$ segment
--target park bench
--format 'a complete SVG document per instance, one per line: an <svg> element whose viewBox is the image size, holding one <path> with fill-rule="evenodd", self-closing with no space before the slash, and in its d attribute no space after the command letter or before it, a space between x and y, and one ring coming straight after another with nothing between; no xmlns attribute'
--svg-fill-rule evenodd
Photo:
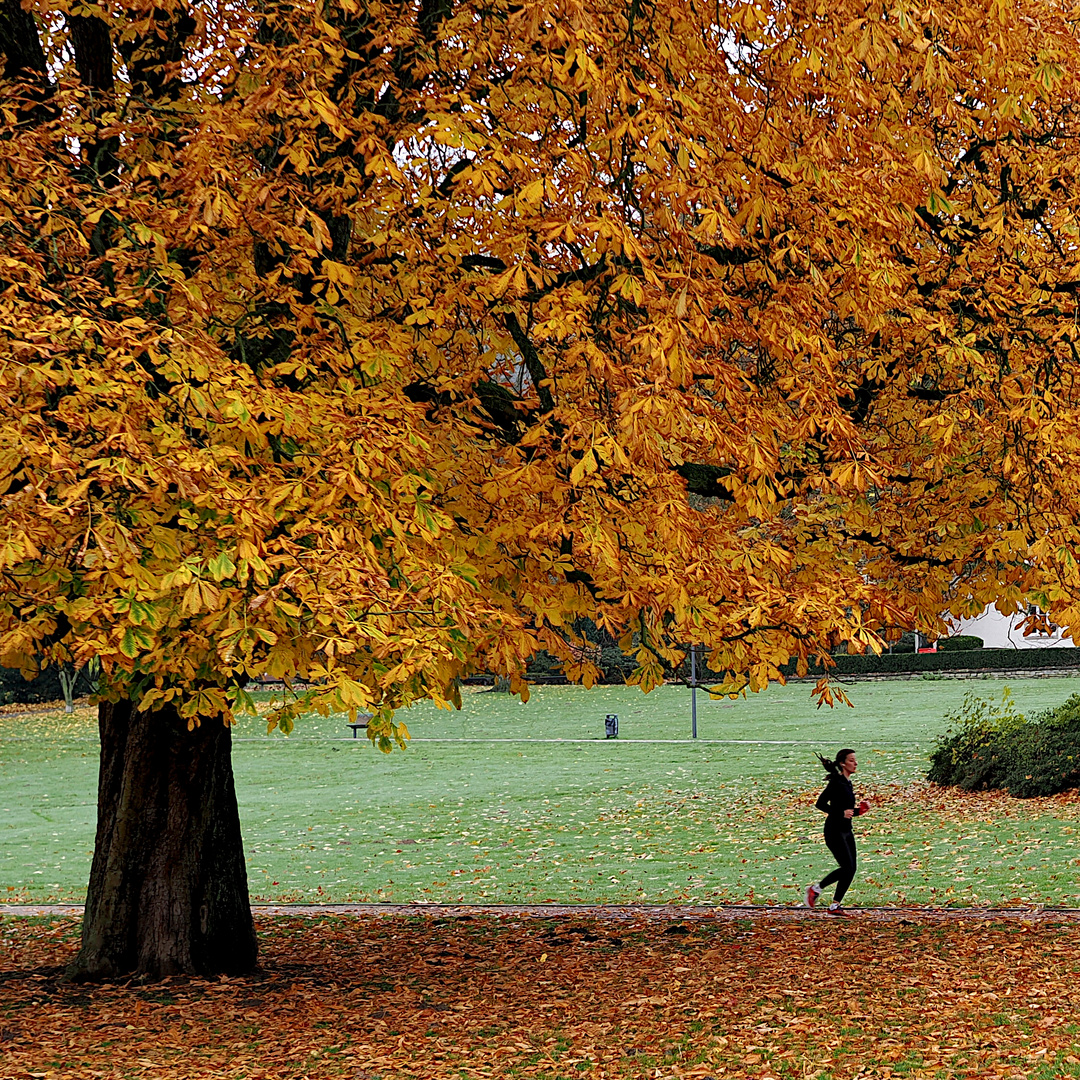
<svg viewBox="0 0 1080 1080"><path fill-rule="evenodd" d="M371 719L373 714L367 713L358 714L356 722L350 722L346 725L352 729L354 739L357 738L358 731L367 728L368 724L367 722Z"/></svg>

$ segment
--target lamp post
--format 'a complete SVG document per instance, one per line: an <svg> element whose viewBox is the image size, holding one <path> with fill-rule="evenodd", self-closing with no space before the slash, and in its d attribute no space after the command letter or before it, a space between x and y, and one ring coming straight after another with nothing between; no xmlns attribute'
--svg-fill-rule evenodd
<svg viewBox="0 0 1080 1080"><path fill-rule="evenodd" d="M691 717L692 739L697 739L697 716L696 693L697 688L696 667L696 645L691 645L690 653L691 665Z"/></svg>

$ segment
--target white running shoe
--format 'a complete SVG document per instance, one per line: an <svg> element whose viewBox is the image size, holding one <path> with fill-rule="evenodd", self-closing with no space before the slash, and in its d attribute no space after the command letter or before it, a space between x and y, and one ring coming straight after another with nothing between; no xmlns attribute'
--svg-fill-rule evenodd
<svg viewBox="0 0 1080 1080"><path fill-rule="evenodd" d="M805 896L805 907L813 909L822 890L816 883L807 886Z"/></svg>

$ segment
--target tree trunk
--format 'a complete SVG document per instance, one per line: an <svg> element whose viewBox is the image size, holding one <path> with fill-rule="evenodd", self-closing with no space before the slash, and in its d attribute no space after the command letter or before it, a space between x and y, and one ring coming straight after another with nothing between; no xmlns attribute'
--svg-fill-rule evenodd
<svg viewBox="0 0 1080 1080"><path fill-rule="evenodd" d="M80 669L76 669L73 664L62 660L58 665L58 677L65 703L65 713L74 713L74 688L79 676Z"/></svg>
<svg viewBox="0 0 1080 1080"><path fill-rule="evenodd" d="M100 980L134 976L149 980L176 974L237 974L251 971L257 963L257 945L250 907L240 825L232 771L230 730L218 721L206 720L191 733L171 706L150 714L136 711L130 701L99 704L100 760L97 833L78 957L67 971L70 979Z"/></svg>

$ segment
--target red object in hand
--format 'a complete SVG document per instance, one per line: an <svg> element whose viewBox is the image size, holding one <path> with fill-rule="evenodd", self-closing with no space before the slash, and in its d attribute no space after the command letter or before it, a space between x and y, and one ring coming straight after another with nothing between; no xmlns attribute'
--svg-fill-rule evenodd
<svg viewBox="0 0 1080 1080"><path fill-rule="evenodd" d="M868 803L865 800L860 803L858 808L860 815L867 813L870 807Z"/></svg>

